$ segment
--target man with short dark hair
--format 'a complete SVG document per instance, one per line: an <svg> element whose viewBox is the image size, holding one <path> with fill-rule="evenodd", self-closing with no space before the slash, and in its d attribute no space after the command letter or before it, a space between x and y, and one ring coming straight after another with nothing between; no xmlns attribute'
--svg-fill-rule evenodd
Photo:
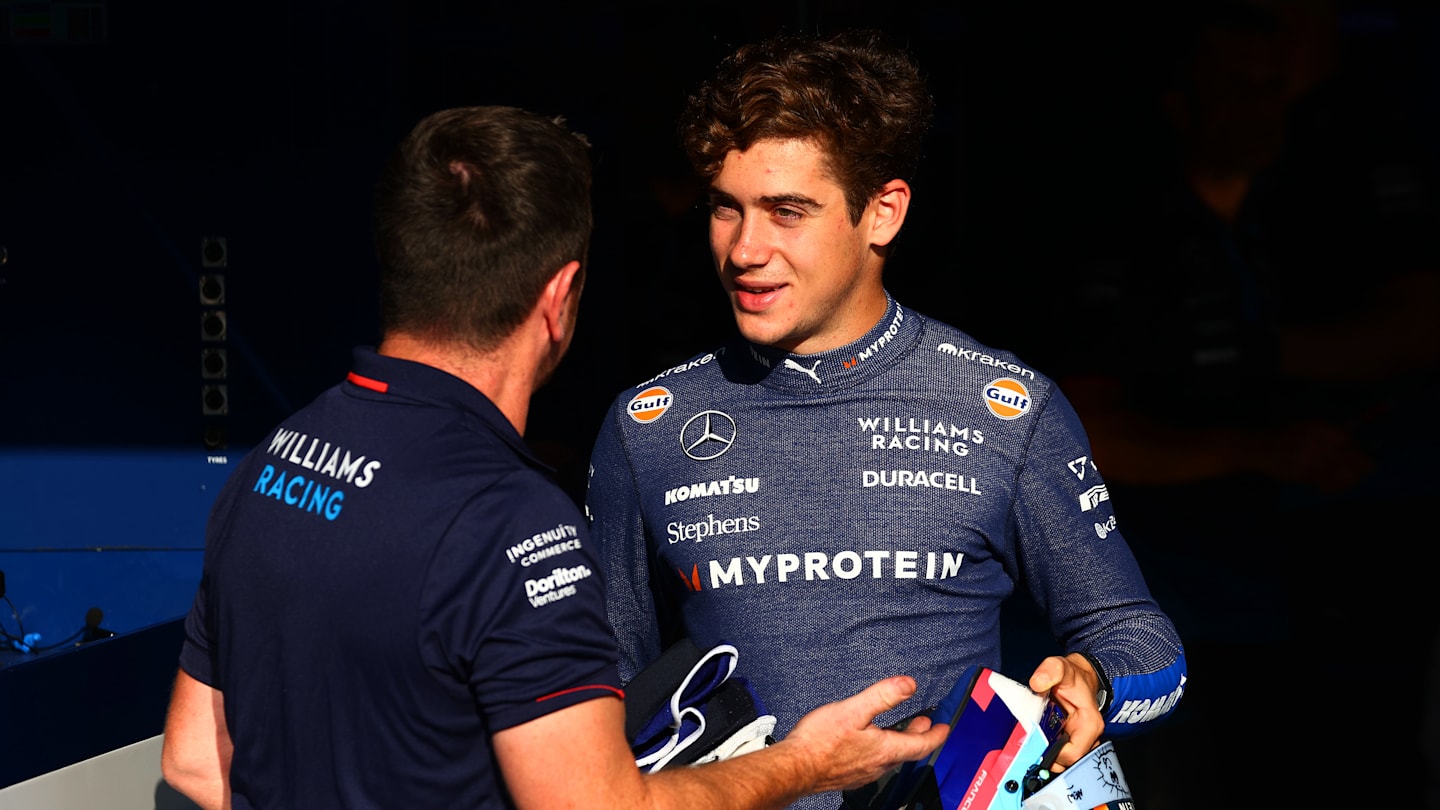
<svg viewBox="0 0 1440 810"><path fill-rule="evenodd" d="M661 808L778 807L808 792L862 784L905 760L923 757L944 740L944 725L885 732L870 722L914 692L908 677L886 678L846 701L820 708L783 742L714 764L641 776L626 738L614 640L602 606L602 572L579 509L522 441L531 396L560 361L574 332L591 224L588 145L558 121L506 106L440 111L422 121L397 149L378 186L376 213L383 337L377 349L358 348L348 377L289 418L239 464L214 506L207 531L204 574L191 611L165 734L163 769L166 780L205 808Z"/></svg>

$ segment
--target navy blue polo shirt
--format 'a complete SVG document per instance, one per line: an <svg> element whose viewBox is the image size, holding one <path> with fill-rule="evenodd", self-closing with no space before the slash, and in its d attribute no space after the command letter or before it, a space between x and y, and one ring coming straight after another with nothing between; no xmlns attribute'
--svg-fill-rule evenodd
<svg viewBox="0 0 1440 810"><path fill-rule="evenodd" d="M471 385L442 371L359 348L351 375L288 419L241 461L215 502L207 529L204 574L186 626L180 664L188 674L224 693L226 721L235 747L230 779L237 808L509 807L488 738L494 733L582 701L620 693L614 641L605 617L600 571L581 512L495 406Z"/></svg>

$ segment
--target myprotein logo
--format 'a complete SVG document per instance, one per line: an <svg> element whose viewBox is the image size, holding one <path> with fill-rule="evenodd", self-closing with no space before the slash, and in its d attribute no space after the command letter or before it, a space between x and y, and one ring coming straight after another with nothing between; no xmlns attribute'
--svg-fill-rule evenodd
<svg viewBox="0 0 1440 810"><path fill-rule="evenodd" d="M965 554L961 552L869 549L865 550L844 550L837 552L812 551L714 559L692 565L689 571L679 567L675 569L688 591L701 591L742 586L783 586L791 583L840 582L890 579L897 580L945 580L959 575Z"/></svg>
<svg viewBox="0 0 1440 810"><path fill-rule="evenodd" d="M1006 420L1017 419L1029 411L1031 404L1028 388L1018 380L1006 377L994 380L984 388L983 397L986 406L994 416Z"/></svg>
<svg viewBox="0 0 1440 810"><path fill-rule="evenodd" d="M725 453L735 442L737 431L735 420L723 411L707 410L697 414L685 423L680 432L680 441L683 452L692 459L702 461L714 459Z"/></svg>
<svg viewBox="0 0 1440 810"><path fill-rule="evenodd" d="M904 310L897 307L895 315L886 331L883 333L866 348L850 358L842 361L843 368L852 369L874 356L898 335L899 329L904 320Z"/></svg>
<svg viewBox="0 0 1440 810"><path fill-rule="evenodd" d="M632 419L642 424L653 422L662 416L670 407L673 403L673 395L668 389L662 386L655 386L646 389L634 396L627 405L627 412Z"/></svg>

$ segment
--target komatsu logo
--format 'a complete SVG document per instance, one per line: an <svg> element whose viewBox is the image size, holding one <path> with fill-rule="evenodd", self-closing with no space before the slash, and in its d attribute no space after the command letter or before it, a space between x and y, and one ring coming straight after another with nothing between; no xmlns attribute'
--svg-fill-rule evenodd
<svg viewBox="0 0 1440 810"><path fill-rule="evenodd" d="M736 495L757 493L760 486L760 479L756 477L741 478L733 475L725 479L697 483L673 488L665 491L664 502L667 506L678 502L720 495Z"/></svg>
<svg viewBox="0 0 1440 810"><path fill-rule="evenodd" d="M694 591L732 586L777 584L795 581L817 581L867 579L913 579L936 580L946 579L959 575L964 553L905 550L847 550L832 554L816 551L710 560L706 563L693 565L690 571L676 569L687 589Z"/></svg>

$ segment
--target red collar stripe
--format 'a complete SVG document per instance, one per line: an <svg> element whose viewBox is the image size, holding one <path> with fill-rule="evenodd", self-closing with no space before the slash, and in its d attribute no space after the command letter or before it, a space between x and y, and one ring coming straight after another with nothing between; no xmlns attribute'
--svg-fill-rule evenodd
<svg viewBox="0 0 1440 810"><path fill-rule="evenodd" d="M362 376L352 371L348 373L347 378L348 381L358 386L382 393L386 393L389 387L388 383Z"/></svg>

